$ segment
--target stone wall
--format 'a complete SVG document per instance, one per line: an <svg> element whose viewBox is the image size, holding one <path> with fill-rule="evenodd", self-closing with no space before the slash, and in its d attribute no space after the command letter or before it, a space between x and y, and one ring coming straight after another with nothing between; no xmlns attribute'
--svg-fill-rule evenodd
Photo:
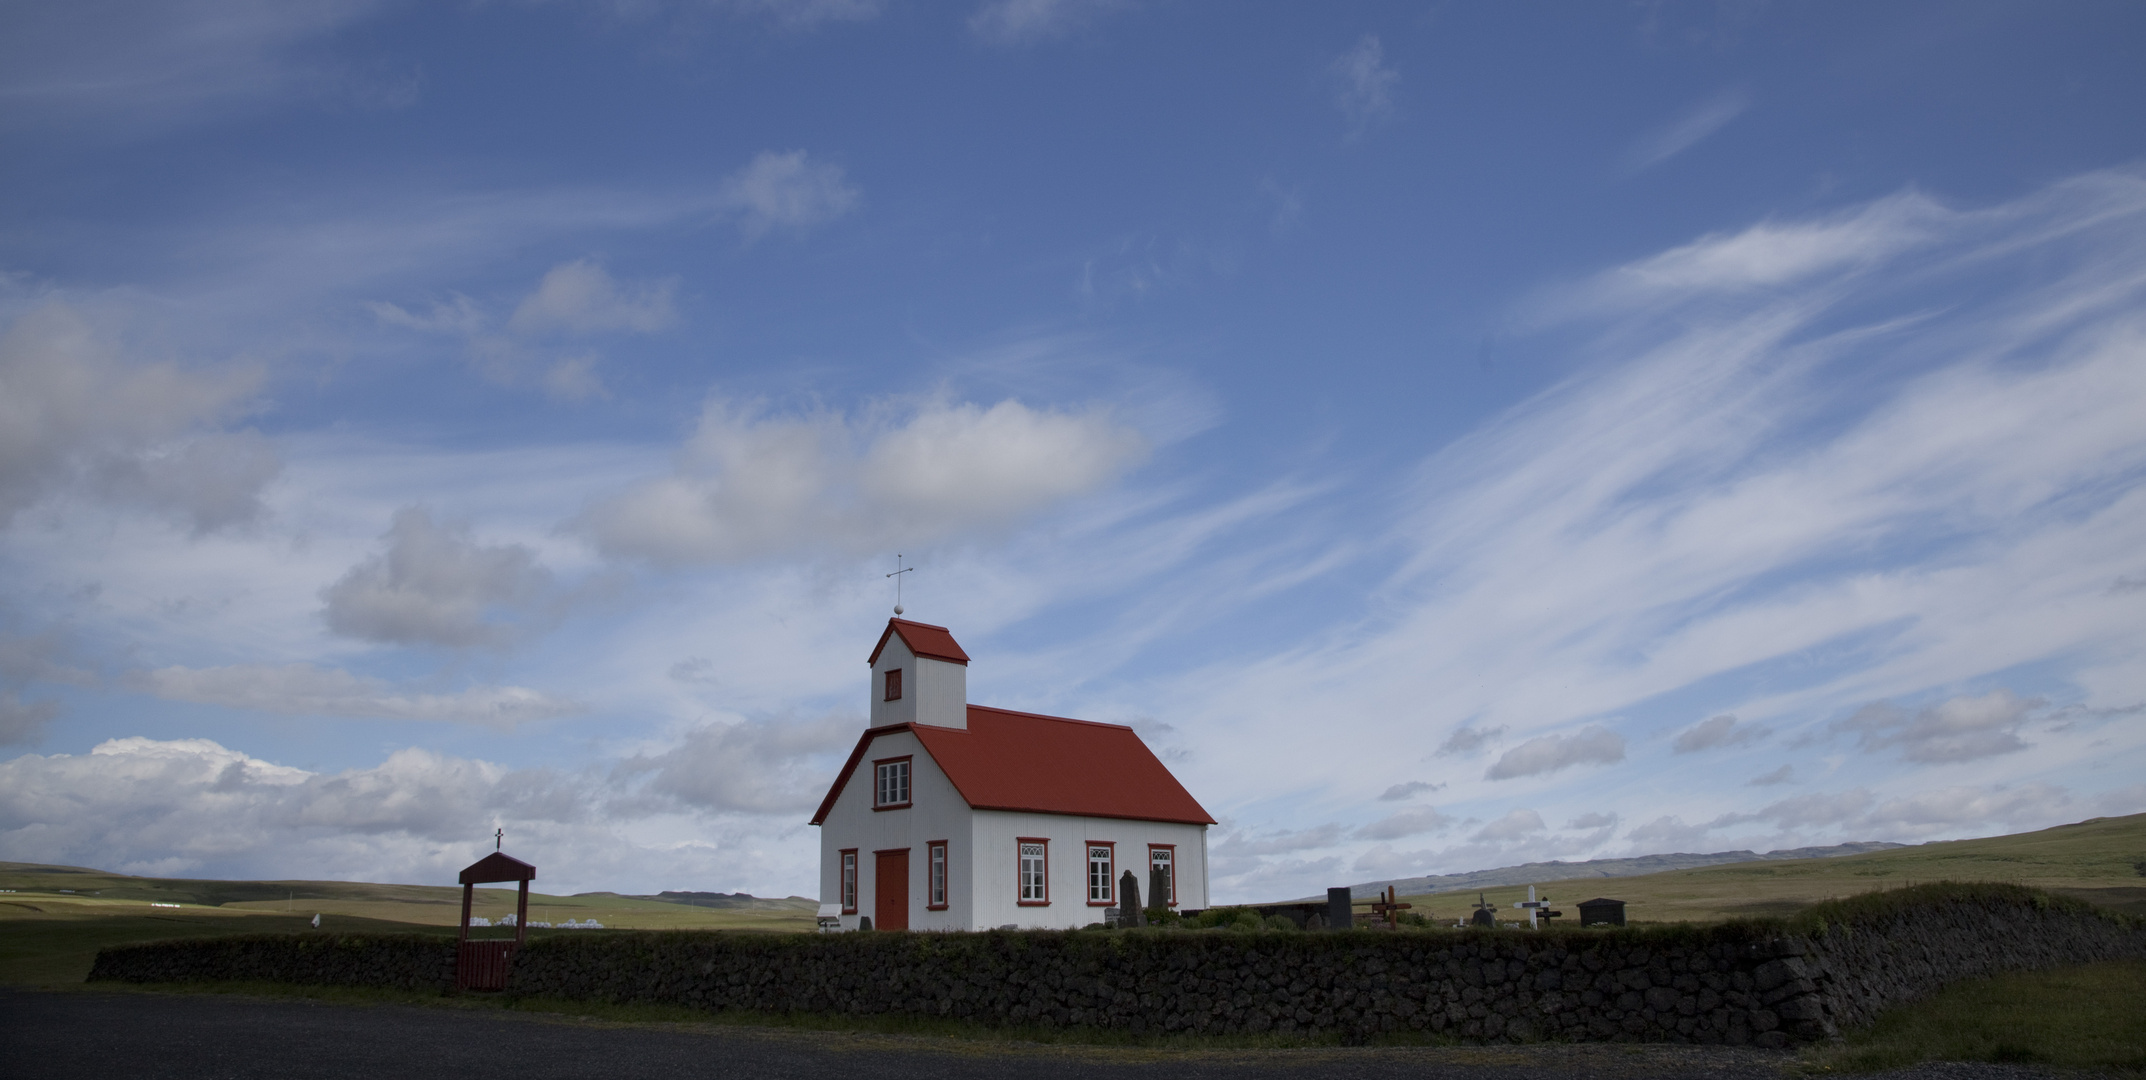
<svg viewBox="0 0 2146 1080"><path fill-rule="evenodd" d="M1202 931L797 935L604 932L533 940L515 959L509 992L583 1000L669 1003L713 1010L923 1015L965 1019L990 1025L1093 1026L1147 1033L1303 1032L1357 1041L1408 1030L1473 1041L1589 1040L1694 1042L1780 1046L1823 1038L1958 979L1998 971L2146 955L2146 932L2087 907L2023 890L1977 886L1908 890L1837 911L1833 920L1657 928L1323 933ZM451 985L451 946L380 951L387 974L366 977L359 947L277 951L261 938L107 949L92 977L152 981L186 978L241 978L368 985ZM189 951L233 954L225 959L182 960Z"/></svg>
<svg viewBox="0 0 2146 1080"><path fill-rule="evenodd" d="M453 986L456 942L453 937L416 934L297 934L252 935L145 943L107 948L99 953L87 980L162 983L207 982L259 982L429 990Z"/></svg>

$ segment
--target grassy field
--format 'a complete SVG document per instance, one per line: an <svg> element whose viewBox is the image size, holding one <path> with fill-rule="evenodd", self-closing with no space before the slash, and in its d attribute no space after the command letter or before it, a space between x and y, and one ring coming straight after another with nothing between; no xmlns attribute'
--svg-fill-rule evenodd
<svg viewBox="0 0 2146 1080"><path fill-rule="evenodd" d="M1936 843L1836 858L1740 863L1626 878L1591 878L1537 883L1538 893L1554 899L1567 920L1578 921L1577 902L1601 896L1625 900L1629 922L1710 922L1741 917L1784 916L1818 901L1917 883L1941 881L1999 881L2034 886L2131 914L2146 915L2146 879L2138 865L2146 860L2146 814L2100 819L2023 834ZM1451 922L1466 917L1476 898L1476 891L1404 897L1437 920ZM1481 890L1498 908L1501 922L1520 916L1510 905L1525 898L1525 885Z"/></svg>
<svg viewBox="0 0 2146 1080"><path fill-rule="evenodd" d="M452 933L460 914L461 888L324 881L254 882L143 878L79 868L0 862L0 984L48 984L81 982L100 947L127 942L249 933L309 930L315 914L329 930ZM692 929L795 932L814 928L815 903L805 900L757 900L740 907L710 908L601 893L571 896L531 893L529 913L532 922L596 921L617 929ZM474 895L473 914L494 920L515 910L514 889L479 888ZM587 932L534 930L530 934Z"/></svg>
<svg viewBox="0 0 2146 1080"><path fill-rule="evenodd" d="M2146 963L2129 961L2009 974L1958 984L1926 1000L1886 1012L1868 1029L1849 1033L1843 1044L1805 1052L1813 1071L1865 1072L1900 1067L1927 1060L1978 1061L2045 1065L2084 1070L2146 1072Z"/></svg>

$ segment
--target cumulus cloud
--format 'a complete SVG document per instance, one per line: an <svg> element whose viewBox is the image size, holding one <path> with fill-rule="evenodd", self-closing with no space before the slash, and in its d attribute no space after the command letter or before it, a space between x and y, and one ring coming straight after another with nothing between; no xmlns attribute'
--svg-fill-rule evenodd
<svg viewBox="0 0 2146 1080"><path fill-rule="evenodd" d="M667 563L731 562L804 547L860 552L944 537L974 528L1004 524L1058 501L1101 489L1146 455L1146 440L1101 411L1071 413L1036 410L1010 399L991 406L931 403L893 424L854 423L834 412L776 416L715 399L707 405L671 476L647 480L590 507L574 524L607 554Z"/></svg>
<svg viewBox="0 0 2146 1080"><path fill-rule="evenodd" d="M1495 842L1517 840L1546 830L1546 825L1538 812L1530 809L1515 809L1488 824L1473 836L1474 840Z"/></svg>
<svg viewBox="0 0 2146 1080"><path fill-rule="evenodd" d="M634 756L617 766L618 776L646 776L646 791L693 808L761 813L791 813L812 809L824 795L841 752L846 751L864 730L853 715L828 715L809 721L790 719L703 724L687 732L678 745L659 754Z"/></svg>
<svg viewBox="0 0 2146 1080"><path fill-rule="evenodd" d="M1698 104L1667 125L1635 141L1626 151L1622 165L1627 174L1636 173L1675 156L1720 130L1749 107L1749 97L1740 90L1728 90Z"/></svg>
<svg viewBox="0 0 2146 1080"><path fill-rule="evenodd" d="M1615 813L1590 812L1574 818L1567 823L1567 829L1590 830L1612 827L1620 820Z"/></svg>
<svg viewBox="0 0 2146 1080"><path fill-rule="evenodd" d="M252 408L263 378L260 370L241 367L191 369L172 363L130 361L112 336L67 302L49 301L18 316L0 334L0 527L43 498L63 493L144 505L168 514L203 532L251 520L261 514L260 491L280 470L280 460L266 441L254 434L219 430Z"/></svg>
<svg viewBox="0 0 2146 1080"><path fill-rule="evenodd" d="M1486 778L1493 780L1511 779L1554 772L1574 765L1615 763L1624 759L1625 744L1622 736L1601 725L1591 725L1570 735L1549 735L1532 739L1506 752L1486 773Z"/></svg>
<svg viewBox="0 0 2146 1080"><path fill-rule="evenodd" d="M1346 828L1338 823L1327 823L1309 829L1277 830L1257 834L1244 830L1234 830L1213 847L1216 857L1243 861L1253 857L1283 854L1333 847L1346 839Z"/></svg>
<svg viewBox="0 0 2146 1080"><path fill-rule="evenodd" d="M1420 793L1438 790L1446 785L1420 781L1411 781L1390 786L1378 797L1380 801L1401 801Z"/></svg>
<svg viewBox="0 0 2146 1080"><path fill-rule="evenodd" d="M1360 839L1389 840L1443 830L1454 824L1454 819L1427 806L1401 812L1359 828L1353 835Z"/></svg>
<svg viewBox="0 0 2146 1080"><path fill-rule="evenodd" d="M1399 72L1385 64L1382 43L1375 34L1364 34L1353 48L1336 59L1328 68L1334 87L1334 103L1348 120L1352 134L1360 134L1371 126L1390 117L1394 111L1392 93L1399 80Z"/></svg>
<svg viewBox="0 0 2146 1080"><path fill-rule="evenodd" d="M814 880L808 860L770 855L769 840L795 828L791 821L699 816L688 840L667 841L634 806L638 799L593 775L518 768L418 749L399 749L374 767L327 773L294 769L203 739L111 739L84 754L30 755L0 763L0 857L143 874L221 878L324 878L452 885L458 868L491 850L491 830L506 828L506 849L538 862L553 890L740 889L757 877Z"/></svg>
<svg viewBox="0 0 2146 1080"><path fill-rule="evenodd" d="M1772 732L1762 725L1742 723L1733 715L1719 715L1702 722L1678 734L1672 743L1674 752L1681 754L1716 748L1752 744L1767 737Z"/></svg>
<svg viewBox="0 0 2146 1080"><path fill-rule="evenodd" d="M44 728L60 711L57 703L49 701L24 701L16 691L0 691L0 746L30 744L39 741L43 736Z"/></svg>
<svg viewBox="0 0 2146 1080"><path fill-rule="evenodd" d="M509 730L524 723L570 715L582 710L578 704L529 688L514 686L476 686L452 693L403 692L384 680L302 663L281 665L256 664L201 668L168 667L131 673L126 680L129 688L164 699L278 714L461 723Z"/></svg>
<svg viewBox="0 0 2146 1080"><path fill-rule="evenodd" d="M500 324L485 306L459 293L415 312L385 300L368 306L382 325L463 339L476 368L489 380L509 387L533 383L555 400L573 402L609 396L597 371L603 357L581 345L562 353L569 340L613 333L656 333L676 323L674 279L622 283L594 259L578 259L554 265Z"/></svg>
<svg viewBox="0 0 2146 1080"><path fill-rule="evenodd" d="M586 259L559 264L546 273L534 291L519 304L506 323L508 331L521 334L561 330L578 334L612 331L651 333L668 327L675 319L672 298L676 282L665 281L623 290L602 265Z"/></svg>
<svg viewBox="0 0 2146 1080"><path fill-rule="evenodd" d="M483 545L472 540L467 526L441 526L420 506L398 510L385 537L386 550L367 558L321 592L327 625L336 633L368 641L400 645L430 645L453 648L505 644L529 625L530 616L552 593L552 578L529 549L519 544Z"/></svg>
<svg viewBox="0 0 2146 1080"><path fill-rule="evenodd" d="M785 152L763 151L739 171L724 179L717 187L717 203L749 238L757 238L775 229L803 230L847 214L858 206L861 192L847 183L841 167L812 161L805 150L793 150Z"/></svg>
<svg viewBox="0 0 2146 1080"><path fill-rule="evenodd" d="M972 13L968 24L971 32L984 41L1000 45L1022 44L1063 34L1103 14L1127 6L1127 0L989 0Z"/></svg>
<svg viewBox="0 0 2146 1080"><path fill-rule="evenodd" d="M1464 726L1455 730L1437 749L1434 756L1446 756L1460 754L1471 754L1481 749L1506 731L1503 724L1486 728Z"/></svg>
<svg viewBox="0 0 2146 1080"><path fill-rule="evenodd" d="M1785 764L1777 768L1747 781L1747 786L1772 786L1792 782L1794 777L1793 765Z"/></svg>
<svg viewBox="0 0 2146 1080"><path fill-rule="evenodd" d="M2022 699L2001 687L1979 697L1957 696L1912 713L1885 702L1870 703L1834 725L1834 730L1860 733L1860 746L1867 751L1898 747L1905 759L1921 763L1962 762L2025 750L2028 746L2016 733L2031 712L2047 704L2040 698Z"/></svg>

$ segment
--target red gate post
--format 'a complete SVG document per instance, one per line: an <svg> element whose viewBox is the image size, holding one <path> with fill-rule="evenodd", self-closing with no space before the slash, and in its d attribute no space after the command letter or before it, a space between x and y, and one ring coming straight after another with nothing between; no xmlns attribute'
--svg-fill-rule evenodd
<svg viewBox="0 0 2146 1080"><path fill-rule="evenodd" d="M528 887L535 874L535 867L496 851L461 871L460 882L464 887L463 910L457 950L456 985L459 989L504 990L514 952L525 942ZM469 939L470 919L474 884L519 881L515 934L511 941Z"/></svg>

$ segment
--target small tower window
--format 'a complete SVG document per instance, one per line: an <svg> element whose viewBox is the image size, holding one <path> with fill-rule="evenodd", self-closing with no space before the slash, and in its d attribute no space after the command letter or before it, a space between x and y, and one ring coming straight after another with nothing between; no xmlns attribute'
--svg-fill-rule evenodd
<svg viewBox="0 0 2146 1080"><path fill-rule="evenodd" d="M893 668L886 671L884 677L884 700L889 701L901 700L903 693L902 668Z"/></svg>

